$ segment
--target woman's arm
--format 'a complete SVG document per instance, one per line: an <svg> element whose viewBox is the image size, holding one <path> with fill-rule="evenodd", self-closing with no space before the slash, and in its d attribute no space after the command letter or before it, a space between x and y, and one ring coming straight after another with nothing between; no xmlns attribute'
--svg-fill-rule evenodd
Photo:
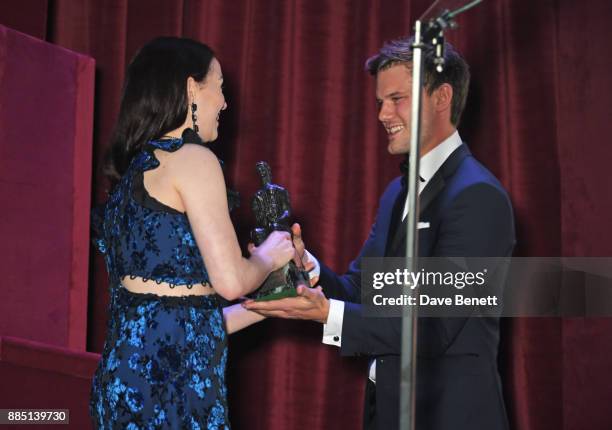
<svg viewBox="0 0 612 430"><path fill-rule="evenodd" d="M216 157L209 149L195 145L186 145L174 153L171 162L167 164L170 176L185 208L197 244L205 262L212 286L219 294L228 300L234 300L253 291L261 285L270 272L282 267L294 256L294 250L288 233L274 232L258 247L253 249L250 258L246 259L242 255L234 229L229 216L226 187L219 163Z"/></svg>
<svg viewBox="0 0 612 430"><path fill-rule="evenodd" d="M252 311L247 310L240 304L236 304L223 308L223 314L226 327L227 333L231 334L241 330L253 324L263 320L265 317Z"/></svg>

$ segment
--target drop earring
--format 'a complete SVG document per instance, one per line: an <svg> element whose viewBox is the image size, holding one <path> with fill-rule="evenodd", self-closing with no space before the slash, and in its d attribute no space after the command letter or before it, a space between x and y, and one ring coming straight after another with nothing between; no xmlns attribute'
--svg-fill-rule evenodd
<svg viewBox="0 0 612 430"><path fill-rule="evenodd" d="M192 102L191 105L192 121L193 125L193 129L197 134L199 130L199 128L197 124L197 113L196 115L197 108L197 104Z"/></svg>

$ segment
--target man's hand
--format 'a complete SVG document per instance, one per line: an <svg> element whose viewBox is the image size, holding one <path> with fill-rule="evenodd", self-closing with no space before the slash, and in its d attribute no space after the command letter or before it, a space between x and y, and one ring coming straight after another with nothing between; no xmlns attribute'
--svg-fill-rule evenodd
<svg viewBox="0 0 612 430"><path fill-rule="evenodd" d="M292 238L293 242L297 254L304 264L306 263L302 260L307 257L305 254L305 245L302 238L301 233L301 227L298 223L294 223L291 227Z"/></svg>
<svg viewBox="0 0 612 430"><path fill-rule="evenodd" d="M292 235L293 245L296 251L294 259L295 264L299 267L303 267L307 272L311 271L315 267L315 263L311 260L306 252L305 244L302 238L301 227L298 223L294 223L291 227L291 231ZM312 287L318 282L319 277L315 277L309 280Z"/></svg>
<svg viewBox="0 0 612 430"><path fill-rule="evenodd" d="M243 302L242 305L247 309L258 313L264 316L291 319L313 320L325 324L329 313L329 301L323 293L321 287L313 288L309 288L301 285L297 287L297 297L268 301L257 302L250 300Z"/></svg>

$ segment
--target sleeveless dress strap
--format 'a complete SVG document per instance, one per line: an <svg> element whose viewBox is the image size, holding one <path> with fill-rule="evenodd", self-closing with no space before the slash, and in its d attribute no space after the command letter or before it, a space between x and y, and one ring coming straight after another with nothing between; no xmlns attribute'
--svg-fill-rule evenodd
<svg viewBox="0 0 612 430"><path fill-rule="evenodd" d="M167 152L174 152L181 148L184 144L188 143L197 144L208 148L209 147L206 143L202 141L198 134L190 128L186 128L183 132L181 138L166 138L150 140L145 144L139 157L136 157L136 169L142 171L151 170L157 168L160 164L154 154L154 149L160 149ZM228 188L227 193L229 210L232 211L240 206L240 196L238 192ZM224 162L217 157L222 169L224 168Z"/></svg>

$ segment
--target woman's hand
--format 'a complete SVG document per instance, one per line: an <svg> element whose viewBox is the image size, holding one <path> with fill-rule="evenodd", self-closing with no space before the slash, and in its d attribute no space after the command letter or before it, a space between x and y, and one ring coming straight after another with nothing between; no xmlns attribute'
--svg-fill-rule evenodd
<svg viewBox="0 0 612 430"><path fill-rule="evenodd" d="M295 250L292 243L290 234L288 232L274 231L268 237L261 245L257 247L252 244L249 244L249 251L252 257L254 257L260 260L270 272L281 268L293 258L295 254Z"/></svg>

